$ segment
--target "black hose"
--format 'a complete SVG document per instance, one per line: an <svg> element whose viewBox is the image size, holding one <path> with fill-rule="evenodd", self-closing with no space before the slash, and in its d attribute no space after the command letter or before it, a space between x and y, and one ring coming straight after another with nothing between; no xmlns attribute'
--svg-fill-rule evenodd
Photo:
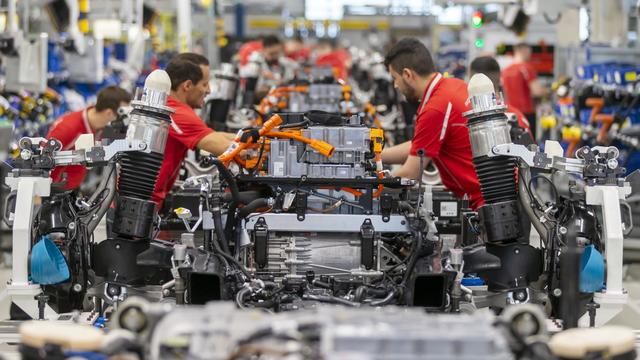
<svg viewBox="0 0 640 360"><path fill-rule="evenodd" d="M232 200L236 202L240 202L240 193L237 184L236 180L232 174L218 158L212 157L210 162L218 168L219 173L227 183L231 191Z"/></svg>
<svg viewBox="0 0 640 360"><path fill-rule="evenodd" d="M238 199L239 203L247 204L256 199L263 197L262 193L260 191L251 190L247 191L240 191L238 194ZM233 199L233 195L230 193L223 193L222 196L222 201L225 203L231 202Z"/></svg>
<svg viewBox="0 0 640 360"><path fill-rule="evenodd" d="M385 297L387 296L389 292L387 289L383 289L377 288L367 287L366 289L366 293L367 295L371 295L375 297Z"/></svg>
<svg viewBox="0 0 640 360"><path fill-rule="evenodd" d="M416 246L411 255L411 258L408 265L403 278L402 283L406 285L410 275L413 271L417 262L418 258L420 254L423 241L422 235L419 231L417 234Z"/></svg>
<svg viewBox="0 0 640 360"><path fill-rule="evenodd" d="M389 292L388 290L384 289L370 287L363 285L357 288L354 293L354 302L362 302L366 297L371 296L378 298L387 297Z"/></svg>
<svg viewBox="0 0 640 360"><path fill-rule="evenodd" d="M245 206L238 210L237 215L236 217L238 221L245 218L245 217L261 208L268 207L268 199L266 198L260 198L255 200L254 200Z"/></svg>
<svg viewBox="0 0 640 360"><path fill-rule="evenodd" d="M396 292L395 290L391 290L387 295L386 297L380 300L371 302L370 305L371 306L381 306L386 305L392 301L396 294Z"/></svg>
<svg viewBox="0 0 640 360"><path fill-rule="evenodd" d="M228 207L227 218L226 224L224 229L227 242L233 237L234 231L233 231L235 223L235 214L237 207L240 202L240 198L238 186L236 181L232 174L218 158L211 158L211 164L215 165L223 179L226 181L231 191L232 196L232 200Z"/></svg>
<svg viewBox="0 0 640 360"><path fill-rule="evenodd" d="M354 301L357 302L361 302L363 301L366 295L366 286L360 286L355 290L354 295Z"/></svg>
<svg viewBox="0 0 640 360"><path fill-rule="evenodd" d="M211 230L204 230L204 237L203 246L205 251L210 252L213 250L213 244L212 234Z"/></svg>
<svg viewBox="0 0 640 360"><path fill-rule="evenodd" d="M252 278L244 266L237 261L234 257L228 254L223 252L220 248L219 244L217 242L213 242L217 254L221 256L225 259L234 264L243 274L248 279Z"/></svg>
<svg viewBox="0 0 640 360"><path fill-rule="evenodd" d="M240 309L245 308L244 301L245 296L246 296L251 293L251 289L247 287L240 289L236 295L235 299L237 304Z"/></svg>
<svg viewBox="0 0 640 360"><path fill-rule="evenodd" d="M228 239L226 236L222 223L222 216L220 208L218 204L215 204L212 210L215 231L218 243L220 244L222 251L228 254L231 254ZM211 235L209 231L210 237ZM205 242L206 244L206 237Z"/></svg>
<svg viewBox="0 0 640 360"><path fill-rule="evenodd" d="M109 191L98 207L92 217L90 217L87 225L89 233L92 233L108 210L115 196L117 187L116 184L117 177L116 164L112 163L106 168L107 174L101 181L99 186L90 199L89 203L92 203L97 200L97 195L106 189Z"/></svg>
<svg viewBox="0 0 640 360"><path fill-rule="evenodd" d="M318 287L328 289L332 289L332 287L329 283L319 280L313 280L313 285Z"/></svg>

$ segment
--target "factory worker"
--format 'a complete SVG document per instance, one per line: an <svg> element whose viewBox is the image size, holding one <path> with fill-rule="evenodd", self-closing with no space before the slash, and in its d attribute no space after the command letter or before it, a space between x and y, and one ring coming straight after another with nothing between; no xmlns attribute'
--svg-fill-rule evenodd
<svg viewBox="0 0 640 360"><path fill-rule="evenodd" d="M511 127L511 135L512 139L515 143L527 146L534 143L533 135L527 118L520 110L511 104L507 104L506 116L510 119ZM500 67L496 59L490 56L481 56L476 58L471 62L469 70L469 78L478 73L483 73L491 80L497 92L502 92L501 75ZM515 122L511 122L511 118L515 118Z"/></svg>
<svg viewBox="0 0 640 360"><path fill-rule="evenodd" d="M60 117L52 126L46 136L47 139L54 138L58 140L62 143L62 150L73 150L75 147L75 143L79 136L85 134L94 134L96 140L100 139L100 135L103 129L111 122L117 119L119 108L128 106L132 98L131 94L122 88L115 86L110 86L105 88L98 93L96 104L88 107L82 110L68 113ZM57 166L53 171L51 175L54 183L63 183L62 188L66 190L78 189L82 184L88 169L81 165Z"/></svg>
<svg viewBox="0 0 640 360"><path fill-rule="evenodd" d="M531 129L535 137L536 127L536 118L534 98L546 96L549 92L540 82L537 78L537 73L531 62L532 48L526 44L522 43L514 46L514 62L503 70L502 75L502 82L507 103L521 110L527 118L531 125Z"/></svg>
<svg viewBox="0 0 640 360"><path fill-rule="evenodd" d="M483 204L479 182L474 168L468 130L466 126L467 122L462 114L470 109L467 103L467 85L459 79L447 78L436 72L433 60L427 48L415 38L407 38L398 42L387 54L385 62L394 80L394 85L409 101L420 102L416 117L415 132L413 140L382 150L382 162L388 164L403 164L393 175L420 180L424 169L420 168L419 150L423 150L425 158L423 162L424 167L431 160L438 168L443 184L458 197L468 196L472 208L476 209Z"/></svg>
<svg viewBox="0 0 640 360"><path fill-rule="evenodd" d="M203 56L193 53L183 53L176 56L170 61L165 69L171 80L172 85L170 95L167 101L167 106L175 109L170 127L166 144L164 158L155 187L152 199L161 207L164 200L174 184L178 176L181 164L189 150L201 149L218 156L226 150L235 134L216 132L207 126L194 110L203 107L206 95L210 92L209 83L210 76L209 61Z"/></svg>

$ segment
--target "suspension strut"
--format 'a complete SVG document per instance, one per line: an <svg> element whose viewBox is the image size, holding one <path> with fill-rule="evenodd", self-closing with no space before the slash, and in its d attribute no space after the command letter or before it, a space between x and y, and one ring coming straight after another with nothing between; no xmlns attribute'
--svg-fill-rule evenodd
<svg viewBox="0 0 640 360"><path fill-rule="evenodd" d="M472 110L463 114L467 119L474 166L480 183L481 190L485 203L478 211L481 223L481 235L488 252L498 257L501 262L501 269L488 271L484 274L490 291L499 291L526 288L531 281L535 281L539 275L539 251L529 245L529 240L523 228L526 217L522 216L519 208L517 179L516 178L517 162L515 158L504 156L493 156L492 149L497 145L511 143L508 119L505 114L506 108L496 94L491 80L485 74L475 74L470 81L468 89Z"/></svg>

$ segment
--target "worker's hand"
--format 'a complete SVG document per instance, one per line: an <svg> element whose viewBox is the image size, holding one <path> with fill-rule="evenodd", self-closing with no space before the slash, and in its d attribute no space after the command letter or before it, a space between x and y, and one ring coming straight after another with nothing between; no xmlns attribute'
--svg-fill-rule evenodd
<svg viewBox="0 0 640 360"><path fill-rule="evenodd" d="M248 143L250 139L252 143L256 143L259 141L260 137L259 129L254 127L253 128L249 128L243 129L243 132L241 136L240 141L242 143Z"/></svg>
<svg viewBox="0 0 640 360"><path fill-rule="evenodd" d="M248 160L252 158L253 158L253 153L252 155L251 151L246 150L242 150L239 154L240 159L244 160Z"/></svg>

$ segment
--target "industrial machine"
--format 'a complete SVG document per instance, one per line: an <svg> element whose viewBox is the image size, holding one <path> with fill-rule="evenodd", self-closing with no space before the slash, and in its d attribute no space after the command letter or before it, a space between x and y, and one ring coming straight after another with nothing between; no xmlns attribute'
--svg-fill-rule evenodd
<svg viewBox="0 0 640 360"><path fill-rule="evenodd" d="M576 152L577 158L564 158L559 143L547 142L544 153L511 143L504 109L488 78L480 73L471 79L469 87L470 100L474 110L467 112L474 163L486 204L478 210L480 231L485 247L473 254L469 252L465 266L471 272L479 272L487 281L490 303L496 307L529 301L545 303L548 296L554 306L553 313L572 326L578 321L577 315L585 313L594 304L585 304L592 300L600 306L597 318L594 310L580 319L581 323L603 324L620 312L628 296L622 287L622 252L623 229L632 225L623 222L620 201L630 194L632 188L622 177L626 169L618 166L619 151L612 147L583 147ZM522 212L524 211L541 238L540 248L532 247L524 225ZM549 189L550 197L541 199L535 190L536 180L545 182ZM577 313L575 304L579 302L577 292L583 298L580 309ZM577 249L582 249L582 260L576 259ZM583 266L579 275L576 266L581 261ZM606 281L605 277L605 262L601 253L606 253ZM579 289L562 287L579 284ZM559 306L559 301L571 305ZM481 261L472 260L476 254ZM516 181L516 168L519 174Z"/></svg>
<svg viewBox="0 0 640 360"><path fill-rule="evenodd" d="M55 310L47 305L48 296L42 293L41 285L66 284L55 289L56 295L53 299L58 309L70 305L76 308L80 306L88 289L96 280L87 274L90 269L107 279L103 296L110 300L121 296L119 284L132 284L139 280L141 273L137 268L123 267L109 259L122 259L125 264L132 258L134 267L136 255L148 248L155 217L155 203L149 201L155 182L148 182L149 176L157 175L161 162L172 110L164 106L170 87L170 80L165 72L159 71L148 77L143 91L134 102L126 138L115 140L106 146L95 146L92 136L82 137L76 144L76 151L60 151L62 145L56 139L24 138L20 141L20 156L6 182L15 193L15 205L6 208L13 228L13 265L11 282L2 296L9 296L14 304L33 318L54 318ZM57 166L72 164L107 165L107 170L100 186L89 199L75 199L62 195L40 207L36 206L36 198L47 197L51 194L50 170ZM57 245L67 257L59 264L53 264L52 271L60 270L61 278L54 281L45 275L40 281L33 276L38 265L31 245L41 237L52 233L60 234ZM92 241L92 233L114 199L117 205L115 215L117 225L113 231L119 236L97 244ZM116 189L116 160L121 164L121 171ZM46 269L46 261L41 266Z"/></svg>
<svg viewBox="0 0 640 360"><path fill-rule="evenodd" d="M622 287L622 234L625 227L620 202L631 190L617 162L618 151L610 147L581 148L576 159L562 157L557 144L547 142L544 153L512 142L505 109L487 77L476 74L468 87L473 110L466 113L474 160L485 202L477 212L421 183L392 177L383 169L380 159L384 138L383 130L369 127L363 116L317 111L273 113L258 126L240 130L231 146L219 157L203 156L200 165L208 171L183 181L182 189L196 195L196 206L173 210L183 227L180 233L160 240L156 233L159 222L151 193L161 161L171 110L164 106L169 87L162 72L152 74L132 105L126 137L105 146L76 146L79 150L63 153L53 138L43 143L23 140L21 157L8 182L17 193L19 207L14 208L14 275L7 292L18 306L34 318L56 318L52 307L88 308L117 326L133 332L153 358L168 346L184 354L206 354L214 342L229 355L255 345L253 341L271 341L273 328L247 330L242 324L259 312L289 313L264 318L264 324L295 323L298 330L320 332L312 342L302 341L305 351L319 351L328 358L366 351L351 334L344 339L340 327L358 328L376 343L400 344L397 333L415 333L413 326L454 328L463 333L476 325L478 342L488 346L487 358L512 358L510 352L529 351L519 339L515 348L492 335L496 330L481 314L483 307L508 315L520 305L544 304L545 315L526 315L526 319L552 317L564 328L604 324L620 311L628 296ZM55 197L36 214L34 196L49 196L48 170L57 164L106 164L108 175L92 198ZM39 235L48 235L69 270L68 277L45 282L33 265ZM114 199L113 231L106 240L95 242L89 236ZM472 313L452 319L397 309L393 305L422 308L433 312ZM433 341L450 344L436 332L421 333L414 340L417 348ZM170 311L171 304L199 306L211 301L232 301L237 308L255 311L230 310L234 305L216 304ZM540 245L532 242L527 229L527 216L540 236ZM359 310L344 318L342 309L324 309L326 303ZM539 335L545 320L536 320L536 326L521 326ZM173 346L178 333L189 339L189 345ZM376 331L382 321L393 329L387 333ZM421 356L410 345L406 358ZM516 315L505 323L523 325ZM307 325L307 319L320 319L320 323ZM125 301L134 295L147 299ZM222 330L231 335L217 339ZM550 196L540 195L545 185ZM27 266L30 248L32 269Z"/></svg>

